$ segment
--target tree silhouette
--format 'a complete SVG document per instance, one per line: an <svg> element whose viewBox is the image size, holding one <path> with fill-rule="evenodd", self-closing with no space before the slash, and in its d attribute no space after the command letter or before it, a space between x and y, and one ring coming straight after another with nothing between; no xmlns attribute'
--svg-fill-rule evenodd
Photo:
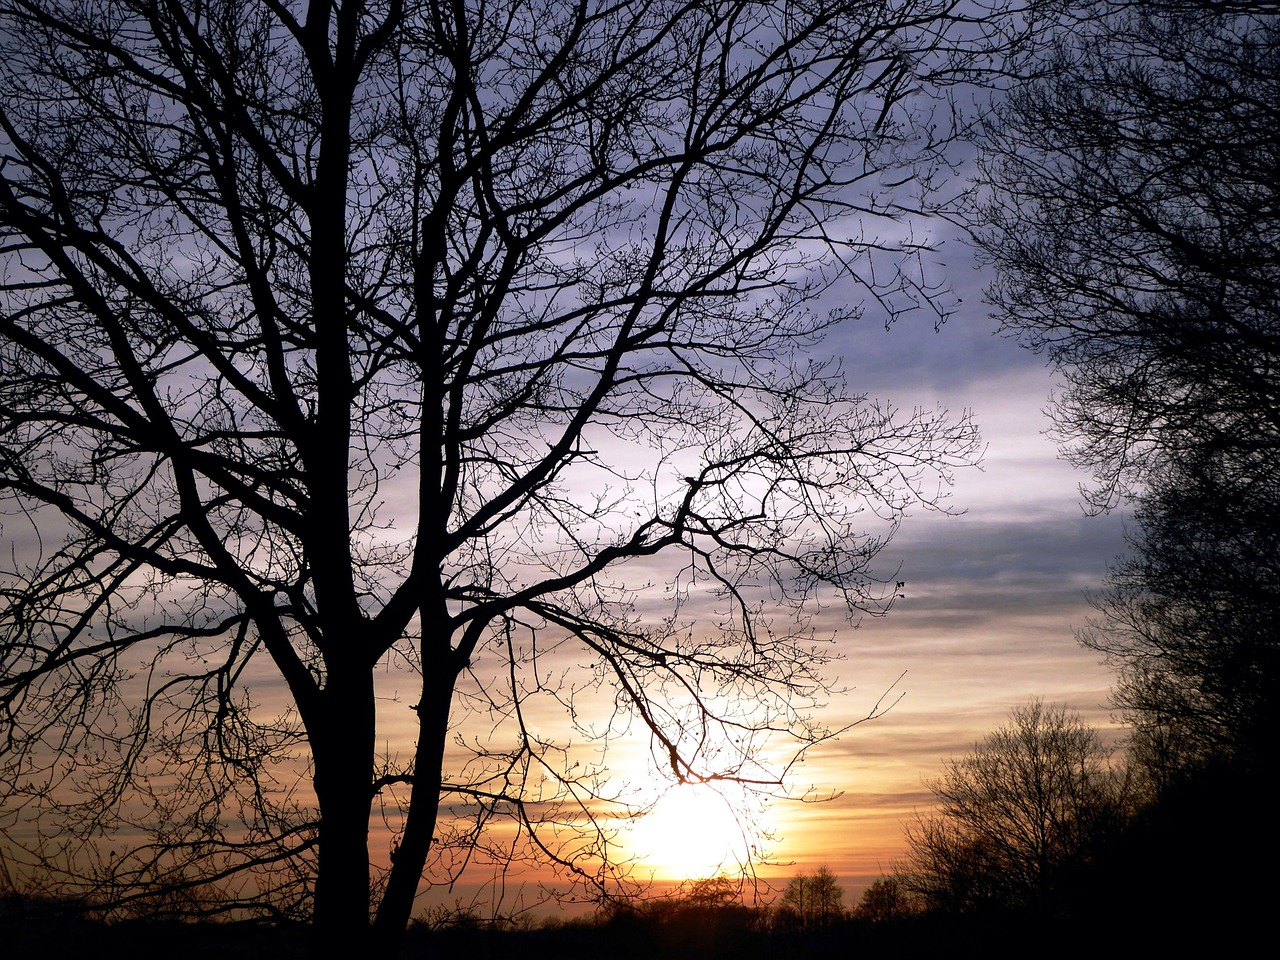
<svg viewBox="0 0 1280 960"><path fill-rule="evenodd" d="M932 909L963 911L997 908L1050 913L1059 909L1070 891L1070 881L1124 824L1128 802L1128 777L1110 763L1110 753L1094 730L1064 709L1035 700L1012 711L1010 723L987 735L966 757L950 761L942 777L929 785L938 801L937 815L921 818L906 836L911 851L906 883Z"/></svg>
<svg viewBox="0 0 1280 960"><path fill-rule="evenodd" d="M784 890L780 905L781 912L792 919L803 929L823 929L843 916L843 890L837 881L837 876L824 864L816 869L813 874L799 873L790 880Z"/></svg>
<svg viewBox="0 0 1280 960"><path fill-rule="evenodd" d="M1192 0L1102 1L1083 5L1077 29L1062 32L1055 53L1037 78L1018 87L989 133L985 165L993 196L982 212L981 242L1001 274L993 292L1007 329L1050 357L1070 385L1056 408L1058 427L1072 457L1096 471L1098 507L1137 495L1134 556L1113 571L1110 594L1100 599L1103 618L1085 639L1124 671L1116 702L1149 740L1147 755L1224 750L1268 754L1274 741L1280 643L1274 612L1280 604L1272 529L1280 501L1274 466L1280 455L1280 206L1277 202L1280 116L1280 7L1273 3L1203 3Z"/></svg>
<svg viewBox="0 0 1280 960"><path fill-rule="evenodd" d="M1276 752L1274 733L1280 710L1277 676L1280 671L1280 538L1273 520L1280 502L1280 487L1270 471L1237 472L1213 456L1189 459L1153 481L1134 511L1129 540L1134 554L1117 562L1109 576L1109 589L1093 600L1101 615L1082 636L1083 643L1104 653L1122 672L1113 698L1135 727L1134 755L1162 786L1213 758L1265 769Z"/></svg>
<svg viewBox="0 0 1280 960"><path fill-rule="evenodd" d="M892 222L925 212L947 132L921 95L970 74L997 39L953 3L668 3L208 2L0 2L0 287L0 485L6 512L0 647L0 730L10 863L43 867L115 902L212 883L222 897L204 909L312 913L323 934L362 936L370 923L391 939L405 926L428 856L468 855L506 817L524 849L591 883L606 880L604 760L575 746L638 726L673 777L776 780L759 758L764 732L789 733L800 747L824 736L805 709L822 692L821 653L792 618L812 598L837 598L853 616L887 610L894 591L873 578L872 559L909 503L936 503L950 470L975 455L971 424L868 402L804 352L864 303L818 313L814 303L838 281L858 284L882 319L930 302L930 280L911 271L917 247ZM395 836L385 869L371 869L370 829L378 816ZM580 700L598 690L615 717L590 720ZM643 593L657 576L669 581L662 611Z"/></svg>
<svg viewBox="0 0 1280 960"><path fill-rule="evenodd" d="M916 912L917 905L909 889L908 880L896 874L879 877L869 885L859 900L855 913L858 918L875 923L898 921L911 916Z"/></svg>
<svg viewBox="0 0 1280 960"><path fill-rule="evenodd" d="M1096 471L1098 505L1105 505L1188 456L1274 458L1280 441L1280 411L1276 399L1280 217L1276 217L1275 139L1258 133L1280 125L1280 9L1274 4L1208 4L1190 0L1098 1L1081 5L1072 28L1058 31L1056 45L1033 79L1017 85L987 130L982 163L990 201L979 211L978 239L1000 273L991 294L1007 330L1036 351L1045 351L1069 383L1054 412L1062 438L1073 458Z"/></svg>

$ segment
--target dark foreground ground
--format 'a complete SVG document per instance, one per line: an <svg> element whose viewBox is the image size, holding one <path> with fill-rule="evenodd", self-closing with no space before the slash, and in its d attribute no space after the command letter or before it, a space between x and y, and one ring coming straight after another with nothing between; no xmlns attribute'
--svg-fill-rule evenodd
<svg viewBox="0 0 1280 960"><path fill-rule="evenodd" d="M697 912L658 924L637 917L525 930L500 930L478 927L431 930L417 926L408 933L399 957L420 960L648 960L823 960L830 958L979 956L989 958L1185 955L1186 949L1211 942L1216 955L1231 955L1256 943L1257 925L1188 915L1182 920L1131 917L1114 907L1090 923L1033 923L1017 918L959 918L919 917L873 924L852 919L815 932L762 929L749 912L731 910ZM93 922L58 904L12 900L0 902L0 958L131 960L154 957L169 960L300 960L314 956L309 929L301 926L241 926L215 923ZM328 945L319 956L360 957L360 953Z"/></svg>

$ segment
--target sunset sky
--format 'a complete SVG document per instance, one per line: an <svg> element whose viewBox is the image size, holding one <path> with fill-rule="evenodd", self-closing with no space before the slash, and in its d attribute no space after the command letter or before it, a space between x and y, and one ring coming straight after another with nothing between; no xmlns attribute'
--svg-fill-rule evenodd
<svg viewBox="0 0 1280 960"><path fill-rule="evenodd" d="M915 508L877 561L884 579L905 581L905 596L884 619L864 618L855 630L833 609L818 613L812 625L816 638L832 640L828 683L835 692L815 718L833 730L852 724L882 704L894 704L887 713L811 750L786 780L792 793L827 802L772 800L759 811L743 811L739 795L674 797L620 840L638 862L634 875L666 883L736 868L742 841L738 820L766 832L757 877L783 882L796 872L827 864L842 879L848 904L904 854L903 826L931 804L926 780L938 774L945 759L960 755L1031 696L1064 704L1117 737L1106 702L1113 673L1073 636L1090 614L1085 592L1100 588L1108 563L1123 551L1121 515L1085 516L1077 487L1089 479L1059 458L1044 411L1055 385L1042 360L999 335L981 296L989 277L975 267L970 249L954 234L931 255L935 271L960 301L939 330L925 311L905 316L888 330L877 316L837 328L823 345L824 357L840 360L852 391L905 408L971 410L987 446L982 466L960 471L945 513ZM544 869L515 870L497 882L495 867L476 861L454 886L423 887L419 906L473 902L505 910L540 901L539 883L550 880ZM608 770L625 791L656 795L666 784L653 768L643 738L629 744L624 738L613 744ZM388 673L382 681L392 723L381 728L379 748L406 753L411 747L412 678ZM264 660L252 692L265 709L286 709L283 687ZM373 857L387 857L391 834L374 823ZM835 288L828 306L859 293ZM766 883L757 893L766 900L777 890ZM572 672L572 658L557 666Z"/></svg>
<svg viewBox="0 0 1280 960"><path fill-rule="evenodd" d="M611 54L614 14L560 11L583 34L544 64L554 23L537 4L475 43L475 77L390 19L357 44L406 43L373 71L343 129L318 71L324 30L252 26L245 81L282 116L323 114L314 131L199 138L277 150L248 187L263 217L228 202L223 168L188 201L184 179L136 160L163 188L150 200L124 175L118 217L146 284L103 274L123 306L68 279L70 313L107 330L103 359L60 318L61 258L29 267L17 241L20 352L34 366L10 377L40 456L0 544L41 586L22 586L77 643L99 642L59 591L83 566L88 597L101 588L105 637L91 656L120 670L99 682L138 710L148 749L122 753L108 706L102 760L41 728L32 742L52 770L122 765L120 836L162 833L210 791L209 833L231 836L234 859L258 827L311 856L318 782L329 867L355 883L318 882L317 917L341 902L352 930L366 925L365 852L391 881L387 898L403 927L425 857L417 909L460 903L483 913L557 909L546 849L590 871L594 814L618 860L657 887L746 869L748 899L769 901L792 874L827 865L843 882L847 905L905 855L904 826L930 809L929 780L1032 696L1066 706L1119 740L1107 701L1113 673L1075 639L1123 541L1123 515L1086 516L1075 471L1046 434L1054 379L1042 360L1000 335L982 299L987 276L956 228L908 213L965 193L966 175L934 181L936 154L969 149L913 91L934 74L981 113L995 93L963 87L1022 21L976 26L963 5L936 20L872 6L805 26L806 10L755 8L708 17L690 4L687 30L646 9ZM888 616L849 621L843 600L861 590L861 562L904 497L967 456L966 415L979 426L982 464L960 468L940 510L913 506L869 570L874 582L903 586ZM250 746L219 747L217 775L267 755L243 811L188 772L243 689ZM205 160L185 143L184 116L222 98L172 94L201 71L181 69L182 82L128 80L174 113L175 168ZM51 862L38 813L74 792L69 772L0 826L25 835L36 870ZM937 299L887 325L866 291L902 307L900 251L924 250L918 289ZM303 177L334 130L351 178ZM79 663L39 645L20 691ZM68 855L127 875L97 828ZM452 130L512 97L503 136ZM58 209L35 218L49 249L73 246ZM45 545L97 510L75 548L46 562ZM816 346L804 307L843 320ZM352 302L346 341L321 293ZM528 858L522 832L533 821L548 847ZM674 788L672 766L719 786ZM881 499L864 512L844 494L870 487ZM861 397L904 415L862 417ZM42 129L39 107L64 102L37 92L29 123ZM122 106L102 136L139 122ZM63 413L105 403L104 423ZM96 35L76 24L97 77ZM38 76L43 52L9 74ZM14 167L40 183L45 159ZM120 549L124 572L95 572ZM66 96L82 110L98 109L84 91ZM163 712L187 694L199 709ZM43 211L44 186L21 195ZM785 601L811 600L799 621ZM435 416L440 436L414 428Z"/></svg>
<svg viewBox="0 0 1280 960"><path fill-rule="evenodd" d="M983 280L965 260L968 254L955 243L946 248L965 303L939 332L904 325L889 332L867 331L843 344L852 379L878 395L972 410L988 446L982 470L961 473L951 504L960 517L915 511L884 554L901 565L907 598L886 616L844 634L842 678L858 690L830 707L832 721L860 716L883 688L903 672L901 701L884 717L856 728L834 745L815 751L804 772L824 789L846 791L832 803L781 814L779 856L804 869L829 862L854 896L903 853L902 826L932 800L924 780L939 773L942 759L960 755L1005 718L1011 708L1033 696L1067 704L1096 726L1111 726L1107 697L1112 674L1093 652L1078 646L1074 633L1091 613L1084 592L1098 589L1109 562L1124 550L1121 515L1085 516L1077 487L1089 478L1059 458L1044 411L1055 382L1040 358L997 335L979 294Z"/></svg>
<svg viewBox="0 0 1280 960"><path fill-rule="evenodd" d="M1019 704L1034 696L1066 705L1117 737L1107 702L1112 672L1074 639L1090 612L1085 592L1100 588L1108 563L1123 551L1122 515L1085 516L1078 489L1089 477L1060 458L1045 413L1055 383L1043 360L998 334L981 296L988 277L975 267L971 251L954 235L941 245L936 258L962 303L938 331L928 316L906 316L888 331L877 321L839 329L826 345L841 360L853 390L902 406L972 410L987 445L982 467L960 472L949 503L952 516L916 508L880 557L879 570L906 582L905 597L885 618L864 618L855 630L833 612L816 619L815 634L834 637L838 661L830 671L832 687L848 691L831 699L818 718L834 729L864 717L897 680L885 702L897 701L886 714L812 750L787 781L796 793L838 797L821 803L770 800L758 817L773 839L762 847L772 862L757 867L760 878L773 882L826 863L841 877L848 903L904 853L903 826L931 805L926 780L938 774L944 759L961 755ZM736 831L730 808L741 801L726 789L727 803L705 795L677 794L630 834L630 844L648 857L636 872L661 882L715 871L718 850L731 850L725 866L732 873ZM424 890L422 903L488 901L492 887L478 892L474 885L493 878L492 868L476 868L452 889ZM502 885L505 909L524 901L536 903L539 872L515 872ZM624 761L620 775L636 777Z"/></svg>

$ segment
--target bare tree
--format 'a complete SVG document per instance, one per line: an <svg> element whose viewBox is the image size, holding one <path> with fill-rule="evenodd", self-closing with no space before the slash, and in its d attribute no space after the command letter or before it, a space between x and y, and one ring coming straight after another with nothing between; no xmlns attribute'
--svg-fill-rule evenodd
<svg viewBox="0 0 1280 960"><path fill-rule="evenodd" d="M1000 272L991 294L1007 330L1036 351L1045 351L1069 383L1055 410L1062 439L1077 461L1096 470L1098 505L1105 505L1188 455L1276 456L1280 425L1276 391L1280 220L1275 212L1277 144L1267 133L1280 125L1280 7L1274 4L1203 3L1196 0L1095 1L1081 5L1032 79L1016 86L987 131L982 164L990 200L978 213L978 241Z"/></svg>
<svg viewBox="0 0 1280 960"><path fill-rule="evenodd" d="M1280 719L1280 695L1276 680L1280 667L1280 538L1274 519L1280 500L1280 486L1271 470L1236 471L1213 455L1186 460L1153 481L1137 505L1129 538L1134 554L1117 562L1109 575L1109 589L1094 599L1100 615L1082 635L1083 643L1104 653L1122 674L1113 699L1136 728L1136 756L1161 785L1215 758L1265 770L1276 751L1274 731Z"/></svg>
<svg viewBox="0 0 1280 960"><path fill-rule="evenodd" d="M788 882L780 902L780 911L804 929L823 929L843 916L843 890L837 881L837 876L824 864L816 869L813 874L799 873Z"/></svg>
<svg viewBox="0 0 1280 960"><path fill-rule="evenodd" d="M855 910L855 917L874 923L881 923L897 921L915 915L918 903L911 893L907 879L895 873L877 878L863 893Z"/></svg>
<svg viewBox="0 0 1280 960"><path fill-rule="evenodd" d="M0 2L0 372L0 484L6 511L0 650L0 730L9 850L119 899L214 884L217 909L311 911L322 931L357 937L369 924L393 938L408 920L428 854L469 856L505 817L526 849L591 882L604 880L603 761L572 742L614 736L636 723L673 777L775 782L758 753L766 732L820 740L806 709L822 691L822 653L792 617L814 598L835 598L854 616L887 610L894 589L875 580L872 559L909 503L937 504L951 469L975 456L969 422L886 407L848 392L837 370L804 356L832 325L870 309L885 318L930 302L931 279L911 271L918 246L898 223L925 212L947 132L923 95L971 72L1002 35L949 2L693 3L214 2ZM860 285L866 299L823 314L812 306L837 280ZM395 837L385 870L371 870L370 821L381 816ZM649 558L663 558L667 608L651 608ZM578 698L596 689L615 716L593 721Z"/></svg>
<svg viewBox="0 0 1280 960"><path fill-rule="evenodd" d="M1116 701L1161 754L1180 741L1180 750L1271 754L1280 695L1276 683L1280 646L1275 613L1280 604L1273 532L1280 499L1274 466L1280 456L1280 208L1276 172L1280 161L1280 7L1274 3L1207 3L1196 0L1099 1L1082 5L1073 29L1063 31L1042 75L1019 86L988 133L985 171L993 193L981 216L980 240L1001 274L992 293L1006 326L1031 348L1046 351L1069 384L1056 409L1058 428L1073 457L1095 470L1097 507L1138 494L1132 558L1115 568L1097 627L1084 637L1124 671Z"/></svg>
<svg viewBox="0 0 1280 960"><path fill-rule="evenodd" d="M920 818L907 837L911 852L907 882L929 908L962 911L989 907L1053 911L1075 871L1080 870L1124 822L1128 803L1128 777L1110 762L1110 753L1094 730L1064 709L1035 700L1012 711L1011 722L988 735L966 757L950 761L943 776L929 785L940 805L935 816Z"/></svg>

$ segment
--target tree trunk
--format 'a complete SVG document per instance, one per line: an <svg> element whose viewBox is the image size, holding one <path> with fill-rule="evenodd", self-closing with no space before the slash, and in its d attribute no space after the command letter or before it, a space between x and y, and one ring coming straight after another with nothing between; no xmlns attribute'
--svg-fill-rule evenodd
<svg viewBox="0 0 1280 960"><path fill-rule="evenodd" d="M309 731L315 763L314 784L321 813L313 927L320 943L357 943L369 936L370 864L368 841L375 737L375 719L372 671L352 663L344 669L330 669L328 681L322 694L321 719L316 729Z"/></svg>
<svg viewBox="0 0 1280 960"><path fill-rule="evenodd" d="M422 699L417 708L420 726L414 765L414 777L404 831L393 857L392 867L384 895L377 912L376 933L380 947L385 948L397 945L411 918L414 902L434 833L439 809L443 761L454 681L457 671L449 669L428 671L424 678Z"/></svg>

